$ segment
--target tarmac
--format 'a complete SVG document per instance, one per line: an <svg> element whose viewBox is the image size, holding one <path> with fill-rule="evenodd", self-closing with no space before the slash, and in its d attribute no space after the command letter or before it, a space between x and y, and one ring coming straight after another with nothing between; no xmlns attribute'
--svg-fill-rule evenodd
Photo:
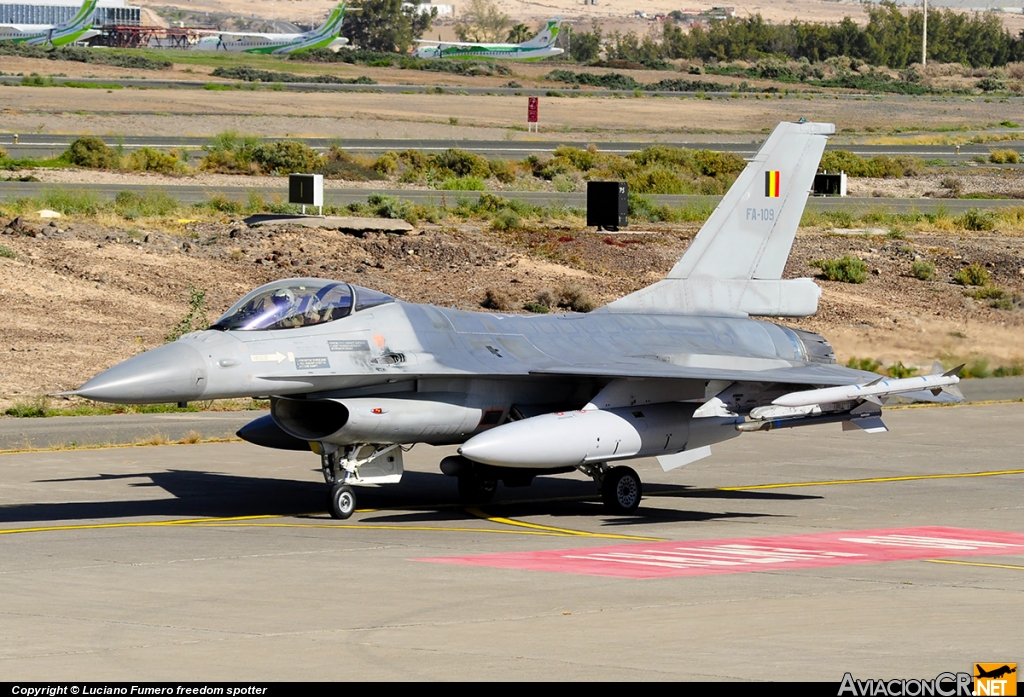
<svg viewBox="0 0 1024 697"><path fill-rule="evenodd" d="M459 505L455 483L436 469L447 449L418 446L405 455L407 472L400 485L359 489L359 511L346 522L327 517L325 489L313 454L267 450L237 442L0 454L0 673L6 681L195 680L810 680L932 678L944 671L970 671L974 662L1015 662L1024 657L1024 526L1022 438L1024 403L893 409L885 414L890 433L843 432L837 425L746 435L714 447L714 456L665 474L652 459L632 463L645 481L645 499L635 516L606 515L589 480L579 474L537 478L532 488L500 488L493 503L476 508Z"/></svg>

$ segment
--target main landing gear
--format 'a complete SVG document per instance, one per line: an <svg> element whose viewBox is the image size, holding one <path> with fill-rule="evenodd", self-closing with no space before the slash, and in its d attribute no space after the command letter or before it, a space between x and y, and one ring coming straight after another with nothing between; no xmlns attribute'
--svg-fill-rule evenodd
<svg viewBox="0 0 1024 697"><path fill-rule="evenodd" d="M593 478L598 485L604 505L608 512L617 515L628 515L636 512L642 497L642 483L638 474L632 468L625 466L620 466L609 468L604 462L592 465L585 465L578 467L581 471Z"/></svg>

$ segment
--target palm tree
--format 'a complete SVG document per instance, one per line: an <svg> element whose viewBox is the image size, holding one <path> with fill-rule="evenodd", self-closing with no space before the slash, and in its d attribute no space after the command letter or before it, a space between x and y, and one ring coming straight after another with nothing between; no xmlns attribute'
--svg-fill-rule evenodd
<svg viewBox="0 0 1024 697"><path fill-rule="evenodd" d="M529 39L532 35L530 29L524 23L518 23L510 29L506 40L511 43L521 43Z"/></svg>

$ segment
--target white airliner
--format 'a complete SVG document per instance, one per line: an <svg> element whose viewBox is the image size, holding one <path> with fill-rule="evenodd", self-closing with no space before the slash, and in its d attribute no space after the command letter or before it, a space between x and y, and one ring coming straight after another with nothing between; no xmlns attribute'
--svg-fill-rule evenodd
<svg viewBox="0 0 1024 697"><path fill-rule="evenodd" d="M346 3L339 3L334 9L323 25L311 31L297 34L234 32L213 32L188 48L192 50L203 50L268 54L288 54L320 48L335 50L348 43L347 39L339 36L342 26L346 7Z"/></svg>
<svg viewBox="0 0 1024 697"><path fill-rule="evenodd" d="M562 17L558 16L547 21L545 27L532 39L518 44L500 43L445 42L432 40L417 40L418 43L429 44L418 48L412 53L416 57L426 59L494 59L517 60L538 60L562 54L565 50L554 47L560 28Z"/></svg>
<svg viewBox="0 0 1024 697"><path fill-rule="evenodd" d="M10 41L32 45L44 45L61 46L90 38L101 33L91 28L93 16L98 0L85 0L79 12L68 22L59 25L41 24L22 24L0 25L0 41Z"/></svg>

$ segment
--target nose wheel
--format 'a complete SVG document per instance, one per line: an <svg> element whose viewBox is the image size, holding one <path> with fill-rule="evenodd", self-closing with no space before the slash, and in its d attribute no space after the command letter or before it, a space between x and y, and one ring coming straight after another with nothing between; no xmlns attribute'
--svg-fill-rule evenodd
<svg viewBox="0 0 1024 697"><path fill-rule="evenodd" d="M355 510L357 501L355 493L352 487L343 483L337 483L331 487L329 498L329 510L332 517L336 519L344 520L349 518Z"/></svg>
<svg viewBox="0 0 1024 697"><path fill-rule="evenodd" d="M604 476L601 486L601 494L604 505L611 513L619 515L631 514L637 510L642 497L642 484L638 474L631 468L623 466L610 468Z"/></svg>

